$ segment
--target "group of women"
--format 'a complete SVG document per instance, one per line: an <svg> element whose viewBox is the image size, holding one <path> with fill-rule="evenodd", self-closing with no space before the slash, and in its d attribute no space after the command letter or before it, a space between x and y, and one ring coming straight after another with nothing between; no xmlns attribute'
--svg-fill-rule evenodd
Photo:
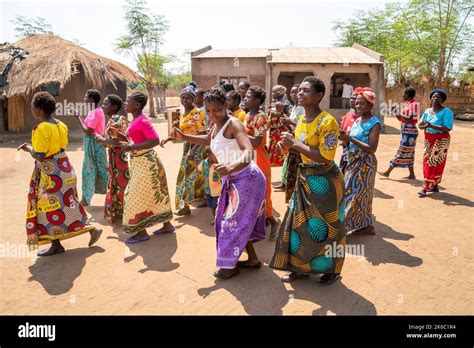
<svg viewBox="0 0 474 348"><path fill-rule="evenodd" d="M100 238L101 230L89 224L83 205L89 205L93 193L106 193L104 216L110 223L122 219L124 233L131 235L125 243L137 243L151 239L146 229L157 224L164 225L152 234L171 233L175 231L165 170L154 148L158 145L164 147L169 139L184 141L176 189L175 209L177 215L191 215L190 203L204 199L204 178L195 165L202 160L208 146L217 160L213 167L222 179L222 187L216 211L215 224L217 252L215 277L228 280L243 269L256 269L262 266L253 244L265 238L265 225L271 225L270 239L276 238L275 252L269 267L290 272L281 278L286 282L319 274L318 284L326 285L338 280L344 263L344 249L347 231L357 234L374 234L372 202L377 160L375 156L381 128L380 120L372 113L377 97L371 88L356 88L351 100L354 110L343 118L340 126L334 117L319 107L326 90L323 80L308 75L300 85L293 86L290 95L296 106L292 107L279 86L274 90L272 110L267 116L262 110L266 97L265 90L256 86L239 86L237 92L226 92L222 85L213 87L203 95L203 107L196 106L195 85L190 85L179 93L184 111L168 139L161 141L149 119L142 113L148 97L140 91L129 95L124 104L125 111L133 117L131 121L117 114L123 102L117 95L107 95L99 111L96 91L87 91L85 101L93 101L95 107L84 120L78 116L78 123L84 132L84 166L87 172L83 174L83 199L79 201L76 188L76 176L65 152L68 128L53 116L55 100L49 93L41 92L34 95L32 103L33 115L42 122L32 131L32 145L24 144L18 148L29 152L36 160L28 197L27 225L28 243L32 248L51 242L51 248L39 255L50 255L65 251L59 241L88 231L91 235L90 246ZM448 109L441 106L447 96L443 90L436 90L431 93L432 107L423 114L417 127L425 130L424 193L436 191L444 166L452 121ZM273 215L271 200L271 164L284 166L284 184L288 205L281 227ZM339 167L334 161L339 140L344 149ZM402 140L399 153L405 154L414 152L406 147L407 140ZM399 118L407 117L411 125L414 116L409 111ZM231 114L242 115L242 107L248 112L242 120ZM248 256L246 261L238 261L245 249ZM414 127L401 127L408 133ZM397 153L397 158L408 158Z"/></svg>

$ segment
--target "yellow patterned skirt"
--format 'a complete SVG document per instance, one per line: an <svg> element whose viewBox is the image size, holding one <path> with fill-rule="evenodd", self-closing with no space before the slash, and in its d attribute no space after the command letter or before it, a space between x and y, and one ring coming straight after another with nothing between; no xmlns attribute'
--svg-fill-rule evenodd
<svg viewBox="0 0 474 348"><path fill-rule="evenodd" d="M173 216L172 214L165 170L161 161L154 150L147 149L131 154L129 166L130 178L124 194L124 205L123 222L124 232L128 234L133 234L159 223L164 223L171 220Z"/></svg>

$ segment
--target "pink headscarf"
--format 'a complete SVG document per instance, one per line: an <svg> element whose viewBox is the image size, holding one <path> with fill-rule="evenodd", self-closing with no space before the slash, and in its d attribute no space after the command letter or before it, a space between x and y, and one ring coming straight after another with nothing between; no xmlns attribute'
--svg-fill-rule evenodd
<svg viewBox="0 0 474 348"><path fill-rule="evenodd" d="M360 95L362 95L367 101L373 105L375 105L376 100L376 96L375 92L372 88L368 87L357 87L353 92L353 94Z"/></svg>

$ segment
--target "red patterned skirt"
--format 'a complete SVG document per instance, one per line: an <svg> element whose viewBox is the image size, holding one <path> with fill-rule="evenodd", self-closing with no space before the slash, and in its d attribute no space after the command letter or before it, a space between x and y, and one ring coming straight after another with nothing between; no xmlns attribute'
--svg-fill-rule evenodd
<svg viewBox="0 0 474 348"><path fill-rule="evenodd" d="M113 147L108 149L108 155L109 164L108 168L109 172L109 179L105 202L104 217L109 223L113 223L116 219L121 219L123 215L123 208L124 192L129 181L129 173L127 155L120 147Z"/></svg>
<svg viewBox="0 0 474 348"><path fill-rule="evenodd" d="M42 161L35 161L35 167L30 182L26 219L27 243L31 249L35 249L40 245L49 243L53 240L61 240L73 237L88 232L95 227L88 225L86 212L79 202L77 192L77 178L74 170L65 152L64 151L46 158Z"/></svg>
<svg viewBox="0 0 474 348"><path fill-rule="evenodd" d="M450 142L450 135L448 132L435 134L429 133L425 131L425 143L423 159L423 168L424 180L423 189L427 191L432 190L435 186L441 182L441 181L447 158L447 154Z"/></svg>

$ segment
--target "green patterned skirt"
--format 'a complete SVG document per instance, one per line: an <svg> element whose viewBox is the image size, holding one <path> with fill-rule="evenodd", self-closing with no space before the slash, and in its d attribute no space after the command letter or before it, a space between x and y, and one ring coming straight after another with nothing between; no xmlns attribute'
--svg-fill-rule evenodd
<svg viewBox="0 0 474 348"><path fill-rule="evenodd" d="M341 273L345 256L346 231L344 221L344 184L342 174L336 164L332 162L327 165L307 165L303 164L299 166L294 193L287 211L276 243L274 256L270 264L272 268L291 271L300 274L310 274Z"/></svg>

